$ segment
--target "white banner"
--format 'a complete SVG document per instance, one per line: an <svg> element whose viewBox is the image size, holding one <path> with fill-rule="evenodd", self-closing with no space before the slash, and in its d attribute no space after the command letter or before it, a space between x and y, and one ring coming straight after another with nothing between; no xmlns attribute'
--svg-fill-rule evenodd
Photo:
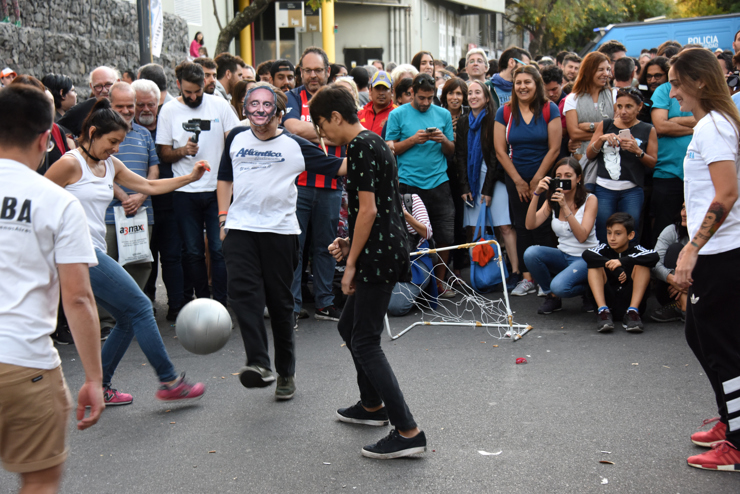
<svg viewBox="0 0 740 494"><path fill-rule="evenodd" d="M152 56L160 58L163 41L163 19L162 0L150 0L151 24L151 48Z"/></svg>

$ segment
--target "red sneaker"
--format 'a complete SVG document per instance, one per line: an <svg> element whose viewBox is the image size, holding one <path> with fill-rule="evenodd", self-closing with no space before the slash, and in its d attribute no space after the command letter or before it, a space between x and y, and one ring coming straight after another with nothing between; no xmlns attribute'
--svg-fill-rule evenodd
<svg viewBox="0 0 740 494"><path fill-rule="evenodd" d="M131 394L123 393L117 390L112 388L108 385L103 385L104 397L104 402L106 406L127 405L133 403L133 398Z"/></svg>
<svg viewBox="0 0 740 494"><path fill-rule="evenodd" d="M711 470L715 470L736 472L740 472L740 451L728 441L722 441L713 445L711 450L702 454L689 457L687 461L688 465L697 468Z"/></svg>
<svg viewBox="0 0 740 494"><path fill-rule="evenodd" d="M712 419L703 420L702 427L716 421L717 423L708 431L700 431L691 435L691 441L698 446L710 448L715 444L726 440L726 430L727 426L719 420L719 416Z"/></svg>
<svg viewBox="0 0 740 494"><path fill-rule="evenodd" d="M201 398L205 392L205 385L202 383L191 384L185 380L185 373L183 372L177 380L172 384L161 383L160 389L156 393L155 397L159 400L163 401L196 400Z"/></svg>

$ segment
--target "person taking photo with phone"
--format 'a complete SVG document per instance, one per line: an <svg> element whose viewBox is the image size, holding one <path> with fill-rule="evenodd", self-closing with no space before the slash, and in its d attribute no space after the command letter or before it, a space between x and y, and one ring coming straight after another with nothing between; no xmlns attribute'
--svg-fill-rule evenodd
<svg viewBox="0 0 740 494"><path fill-rule="evenodd" d="M551 227L558 240L557 248L539 245L530 246L524 253L524 259L534 279L546 294L546 298L538 310L538 314L549 314L562 309L562 299L585 294L588 286L587 267L581 256L585 250L599 246L596 237L595 223L598 207L598 198L587 191L583 182L583 175L581 166L575 158L568 157L560 159L553 168L551 175L540 180L534 193L537 197L545 193L547 201L537 210L537 201L530 201L525 226L529 231L539 227L551 217ZM584 299L584 310L588 311L589 304Z"/></svg>
<svg viewBox="0 0 740 494"><path fill-rule="evenodd" d="M586 152L588 160L598 160L598 167L595 193L599 203L596 225L597 237L602 244L606 242L606 222L611 215L617 212L626 212L636 221L635 231L639 233L639 221L644 200L643 186L646 167L653 168L657 161L658 144L656 131L652 125L639 121L637 117L643 105L641 92L636 89L628 88L619 90L614 108L615 119L606 118L597 125ZM634 242L639 244L639 238L635 238Z"/></svg>

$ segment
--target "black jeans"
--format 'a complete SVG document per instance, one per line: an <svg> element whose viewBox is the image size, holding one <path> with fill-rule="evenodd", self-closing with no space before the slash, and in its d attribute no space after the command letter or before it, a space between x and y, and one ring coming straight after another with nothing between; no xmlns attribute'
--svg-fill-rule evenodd
<svg viewBox="0 0 740 494"><path fill-rule="evenodd" d="M223 242L223 249L228 277L227 289L229 301L238 321L246 352L248 365L258 365L265 368L271 368L268 350L268 341L263 314L266 305L270 315L275 353L275 370L282 377L295 375L294 333L293 328L293 296L291 292L294 271L298 262L298 235L284 235L273 233L261 233L239 230L230 230Z"/></svg>
<svg viewBox="0 0 740 494"><path fill-rule="evenodd" d="M347 300L337 327L351 354L357 373L357 380L362 404L366 407L370 408L385 404L391 424L400 430L414 429L417 425L406 403L393 371L380 345L384 326L384 317L388 308L394 284L370 283L356 282L356 291Z"/></svg>
<svg viewBox="0 0 740 494"><path fill-rule="evenodd" d="M522 202L517 191L516 186L511 178L507 175L505 181L509 198L509 207L511 222L515 226L517 242L517 253L519 261L520 272L529 272L524 261L524 253L529 246L536 245L554 247L552 239L551 220L549 216L543 224L533 230L527 230L525 226L526 217L529 206L529 202ZM538 208L544 204L546 193L539 195ZM531 178L524 178L525 181L530 182Z"/></svg>
<svg viewBox="0 0 740 494"><path fill-rule="evenodd" d="M710 255L700 255L692 274L693 283L688 292L685 333L687 341L709 379L715 394L719 414L722 422L728 425L726 439L736 447L740 447L740 411L728 412L728 403L734 400L734 405L740 397L740 336L734 306L740 298L740 249L735 249L727 252Z"/></svg>
<svg viewBox="0 0 740 494"><path fill-rule="evenodd" d="M651 203L652 214L654 218L654 223L652 229L652 236L653 246L657 241L657 239L666 227L676 222L681 211L684 200L684 184L682 180L677 178L653 178L653 187Z"/></svg>
<svg viewBox="0 0 740 494"><path fill-rule="evenodd" d="M154 224L152 228L152 235L150 246L153 256L152 271L144 291L153 300L156 290L156 282L158 275L158 265L160 259L162 266L162 279L167 291L169 309L178 310L184 305L184 277L182 263L182 243L176 217L173 208L154 206Z"/></svg>

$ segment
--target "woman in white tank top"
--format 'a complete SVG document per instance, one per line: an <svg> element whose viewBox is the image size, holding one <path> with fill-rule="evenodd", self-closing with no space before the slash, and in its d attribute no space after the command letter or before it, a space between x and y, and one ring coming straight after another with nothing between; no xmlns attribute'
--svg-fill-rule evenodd
<svg viewBox="0 0 740 494"><path fill-rule="evenodd" d="M119 114L112 110L107 98L97 102L83 124L79 148L68 153L50 167L45 176L52 181L65 188L79 199L86 213L89 230L98 260L98 265L89 269L90 281L97 302L114 316L116 324L102 349L104 399L107 406L131 404L133 396L111 388L111 381L116 368L135 335L141 348L161 382L155 397L165 401L200 398L206 389L202 383L191 384L184 379L184 373L178 375L166 351L153 315L151 303L128 273L114 260L106 255L104 214L113 197L113 181L142 194L155 195L169 192L199 179L209 168L206 162L198 162L189 176L159 180L148 180L129 170L123 163L113 156L128 132L128 125Z"/></svg>
<svg viewBox="0 0 740 494"><path fill-rule="evenodd" d="M597 197L588 193L584 186L581 166L574 158L568 157L558 161L553 168L553 178L546 177L540 181L534 194L539 195L547 192L547 199L541 208L537 211L537 201L531 201L527 214L525 225L527 229L534 229L542 225L548 217L552 216L552 229L558 238L558 247L532 246L524 252L524 259L534 279L546 295L546 299L537 311L541 314L549 314L562 308L562 299L585 294L588 288L587 267L581 256L584 250L597 246L595 223L598 207ZM552 190L550 184L564 186ZM584 296L584 309L588 309L588 303ZM551 273L559 273L553 277Z"/></svg>

